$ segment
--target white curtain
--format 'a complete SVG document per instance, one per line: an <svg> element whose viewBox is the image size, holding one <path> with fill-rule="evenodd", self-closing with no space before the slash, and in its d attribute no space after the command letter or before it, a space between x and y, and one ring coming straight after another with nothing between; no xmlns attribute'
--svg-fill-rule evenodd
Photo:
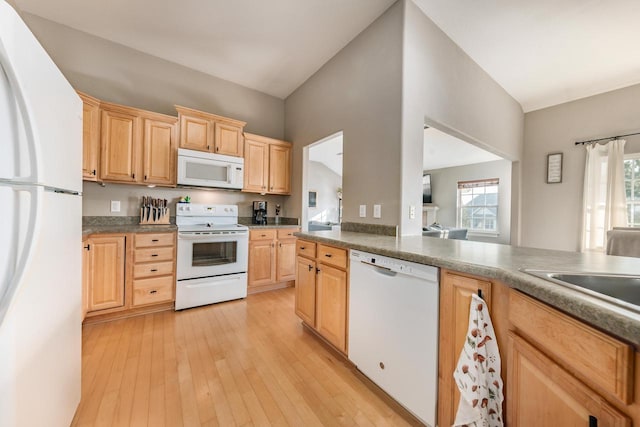
<svg viewBox="0 0 640 427"><path fill-rule="evenodd" d="M612 140L605 144L590 144L586 146L587 152L584 184L582 242L581 247L582 251L604 251L606 247L606 232L614 227L627 227L626 202L624 183L624 150L625 140Z"/></svg>

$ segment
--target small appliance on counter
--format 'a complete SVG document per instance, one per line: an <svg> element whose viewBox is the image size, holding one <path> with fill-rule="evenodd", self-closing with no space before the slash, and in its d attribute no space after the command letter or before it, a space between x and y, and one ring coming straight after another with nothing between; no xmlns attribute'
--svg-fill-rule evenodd
<svg viewBox="0 0 640 427"><path fill-rule="evenodd" d="M253 201L253 213L252 220L253 224L267 225L267 201Z"/></svg>

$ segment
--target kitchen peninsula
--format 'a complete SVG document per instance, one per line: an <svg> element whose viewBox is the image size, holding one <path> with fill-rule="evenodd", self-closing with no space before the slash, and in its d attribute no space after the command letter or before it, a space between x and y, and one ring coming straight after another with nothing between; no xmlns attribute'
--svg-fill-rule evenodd
<svg viewBox="0 0 640 427"><path fill-rule="evenodd" d="M533 418L541 425L547 425L554 416L560 415L581 423L587 414L599 419L602 425L626 425L629 420L640 422L640 377L634 367L640 363L640 315L596 298L530 275L522 270L527 269L616 274L639 274L640 259L528 248L468 241L424 238L420 236L397 237L341 231L296 232L300 245L314 245L357 250L440 268L438 425L449 425L453 423L459 395L452 376L467 330L470 296L479 291L490 309L502 360L502 377L505 383L505 400L506 420L509 425L532 425ZM344 355L349 357L348 345Z"/></svg>

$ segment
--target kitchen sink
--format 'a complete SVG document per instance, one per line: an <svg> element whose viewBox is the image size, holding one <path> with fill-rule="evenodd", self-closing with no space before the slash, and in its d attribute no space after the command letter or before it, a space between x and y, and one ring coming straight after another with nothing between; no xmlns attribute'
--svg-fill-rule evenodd
<svg viewBox="0 0 640 427"><path fill-rule="evenodd" d="M556 271L523 269L527 273L552 282L584 293L638 313L640 313L640 275L621 275L615 274L593 273L560 272Z"/></svg>

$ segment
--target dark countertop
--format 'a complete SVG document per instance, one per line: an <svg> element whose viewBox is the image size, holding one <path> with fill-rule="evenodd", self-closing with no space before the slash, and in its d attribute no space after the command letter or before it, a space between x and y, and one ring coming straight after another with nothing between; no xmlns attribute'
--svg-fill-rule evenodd
<svg viewBox="0 0 640 427"><path fill-rule="evenodd" d="M598 253L583 253L520 247L498 244L417 236L394 237L343 231L296 232L297 237L350 249L355 249L413 262L449 269L500 281L512 288L517 289L635 345L640 350L640 314L623 309L598 299L522 272L523 268L534 269L582 272L595 272L619 274L640 274L640 258L609 256Z"/></svg>

